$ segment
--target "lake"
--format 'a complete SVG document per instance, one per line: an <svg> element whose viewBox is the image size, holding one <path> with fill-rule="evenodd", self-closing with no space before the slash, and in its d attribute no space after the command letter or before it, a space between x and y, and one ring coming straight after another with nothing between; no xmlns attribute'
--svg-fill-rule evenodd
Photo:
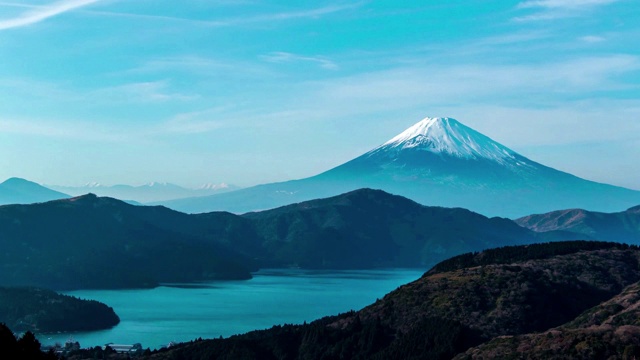
<svg viewBox="0 0 640 360"><path fill-rule="evenodd" d="M312 321L322 317L359 309L374 302L399 286L417 279L423 274L424 270L408 269L345 271L287 270L263 270L254 274L254 279L247 281L216 282L197 284L173 284L152 289L136 290L93 290L73 291L66 294L85 299L98 300L114 308L122 321L119 325L109 330L79 333L41 334L39 338L43 345L51 345L57 342L62 344L70 338L80 342L82 348L104 345L108 343L127 344L141 343L144 348L158 349L172 342L186 342L200 337L207 338L225 337L284 324L299 324Z"/></svg>

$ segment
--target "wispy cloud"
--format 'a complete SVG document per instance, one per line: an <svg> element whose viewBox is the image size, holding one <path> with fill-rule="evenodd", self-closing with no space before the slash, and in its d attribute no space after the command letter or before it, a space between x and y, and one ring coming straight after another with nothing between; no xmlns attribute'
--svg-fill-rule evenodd
<svg viewBox="0 0 640 360"><path fill-rule="evenodd" d="M255 16L244 19L240 18L235 19L238 22L243 22L247 23L284 20L307 18L318 18L325 15L361 7L363 5L362 1L357 3L341 5L334 5L311 9L298 11L274 13Z"/></svg>
<svg viewBox="0 0 640 360"><path fill-rule="evenodd" d="M355 9L362 6L362 1L357 3L338 5L333 5L296 11L287 11L261 14L232 18L211 20L201 19L192 19L180 17L157 15L139 14L115 12L103 11L89 11L93 14L106 16L132 18L146 20L168 21L173 22L180 22L195 25L211 27L229 27L262 23L269 23L300 19L311 19L320 18L327 15L348 10Z"/></svg>
<svg viewBox="0 0 640 360"><path fill-rule="evenodd" d="M263 78L273 74L273 72L263 65L255 62L250 62L239 60L234 61L194 55L182 55L184 56L162 57L148 59L141 63L140 65L128 70L124 71L124 74L152 74L172 72L187 73L193 74L204 78L214 76L218 77L223 76L247 78Z"/></svg>
<svg viewBox="0 0 640 360"><path fill-rule="evenodd" d="M518 8L548 8L552 9L563 8L582 8L592 6L596 6L605 5L619 1L620 0L528 0L530 1L525 1L518 4Z"/></svg>
<svg viewBox="0 0 640 360"><path fill-rule="evenodd" d="M150 82L139 82L98 89L89 94L91 97L113 102L135 102L139 103L152 102L181 101L187 101L197 99L198 95L189 95L170 91L169 84L165 81L152 81Z"/></svg>
<svg viewBox="0 0 640 360"><path fill-rule="evenodd" d="M334 70L338 69L338 65L332 61L327 59L323 57L315 56L306 56L285 52L272 52L265 55L260 56L261 59L268 62L277 63L305 62L309 62L318 64L321 67L325 69Z"/></svg>
<svg viewBox="0 0 640 360"><path fill-rule="evenodd" d="M227 109L227 107L217 107L204 110L178 114L161 124L155 131L156 134L197 134L206 133L217 130L225 126L225 122L220 121L221 116Z"/></svg>
<svg viewBox="0 0 640 360"><path fill-rule="evenodd" d="M585 36L578 38L582 41L588 43L597 43L602 42L606 40L606 38L599 36L595 36L591 35L589 36Z"/></svg>
<svg viewBox="0 0 640 360"><path fill-rule="evenodd" d="M25 12L16 17L9 19L0 20L0 30L4 30L14 28L26 26L41 22L47 19L64 13L79 8L96 3L103 0L66 0L62 1L56 2L49 5L38 7Z"/></svg>
<svg viewBox="0 0 640 360"><path fill-rule="evenodd" d="M337 100L342 99L347 102L359 99L366 99L372 103L376 103L375 99L386 102L402 104L396 100L407 99L424 103L427 98L433 103L454 101L469 102L479 99L499 97L506 100L527 95L548 94L543 97L547 99L549 93L571 95L622 90L629 86L619 81L619 76L640 70L640 58L629 55L611 55L613 56L579 58L563 62L522 65L435 65L416 67L407 67L365 74L321 82L320 92Z"/></svg>
<svg viewBox="0 0 640 360"><path fill-rule="evenodd" d="M50 120L46 121L35 119L30 119L0 118L0 132L7 134L15 134L38 137L57 139L72 140L107 142L125 142L140 138L132 135L130 131L125 131L115 128L106 128L97 124L92 121L86 121Z"/></svg>
<svg viewBox="0 0 640 360"><path fill-rule="evenodd" d="M550 20L578 16L590 11L594 8L611 4L621 0L529 0L518 3L517 9L524 10L535 10L530 14L513 18L514 21L529 21Z"/></svg>
<svg viewBox="0 0 640 360"><path fill-rule="evenodd" d="M291 116L280 117L280 121L288 121L294 124L302 119L313 122L329 119L352 119L391 116L395 117L399 114L412 114L416 117L428 115L455 116L463 110L489 104L496 106L519 108L550 108L560 106L564 103L597 98L610 99L621 93L634 94L639 86L628 81L628 77L640 72L640 58L628 55L610 55L612 56L576 58L564 61L510 65L502 64L459 64L423 63L389 69L302 83L291 86L293 92L299 94L294 101L279 100L278 110Z"/></svg>

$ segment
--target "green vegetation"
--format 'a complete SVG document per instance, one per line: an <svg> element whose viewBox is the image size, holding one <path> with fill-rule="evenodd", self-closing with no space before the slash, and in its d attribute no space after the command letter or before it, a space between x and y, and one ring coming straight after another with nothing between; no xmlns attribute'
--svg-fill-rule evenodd
<svg viewBox="0 0 640 360"><path fill-rule="evenodd" d="M33 288L8 288L0 287L0 321L6 324L15 331L32 331L44 333L53 332L87 331L105 329L112 327L118 324L120 320L111 307L96 301L90 300L81 300L72 296L61 295L49 290Z"/></svg>
<svg viewBox="0 0 640 360"><path fill-rule="evenodd" d="M495 249L486 250L480 253L478 252L466 253L441 262L434 266L427 274L434 274L479 266L495 264L509 264L522 261L544 259L554 256L572 254L581 251L588 251L606 249L638 249L638 247L624 244L608 242L588 241L565 241L561 242L538 244L533 244L525 246L507 246Z"/></svg>

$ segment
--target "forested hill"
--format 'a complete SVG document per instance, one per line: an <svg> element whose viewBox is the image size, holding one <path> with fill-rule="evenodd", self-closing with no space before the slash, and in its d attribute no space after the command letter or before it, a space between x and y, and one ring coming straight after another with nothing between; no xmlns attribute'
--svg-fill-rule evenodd
<svg viewBox="0 0 640 360"><path fill-rule="evenodd" d="M359 311L326 318L304 325L286 325L224 339L198 341L155 352L148 358L155 359L440 359L451 358L484 343L500 342L503 336L514 336L546 331L573 321L574 327L607 320L607 327L601 332L588 333L592 340L581 343L579 353L565 353L568 359L586 358L583 354L598 354L598 347L617 331L640 322L638 311L625 311L612 300L627 287L640 281L640 250L635 247L602 243L573 242L544 244L528 256L526 251L519 251L518 259L512 262L503 261L515 248L492 250L495 263L473 261L470 267L455 267L450 271L426 273L421 279L397 289L375 303ZM640 336L623 336L617 338L615 345L607 348L608 354L621 359L624 352L640 345ZM640 307L640 297L622 295L632 304L625 304L623 308ZM539 347L528 358L544 358L544 347ZM460 357L494 358L497 353L485 352L489 357L475 357L471 349L469 354ZM597 307L602 301L613 301L612 306ZM509 359L514 353L498 353ZM71 358L83 359L82 353ZM484 253L478 253L474 258L482 258ZM617 313L623 315L618 318L610 316ZM512 351L516 348L512 346L505 349Z"/></svg>
<svg viewBox="0 0 640 360"><path fill-rule="evenodd" d="M409 199L379 190L362 189L334 197L304 202L266 211L242 215L252 221L262 241L256 257L280 266L290 264L308 268L418 267L427 268L442 260L462 253L509 245L519 245L552 240L575 240L581 236L565 232L553 232L541 234L522 228L509 219L499 218L489 218L465 209L423 206Z"/></svg>
<svg viewBox="0 0 640 360"><path fill-rule="evenodd" d="M135 288L152 287L164 282L187 282L216 279L246 279L251 278L250 271L255 269L253 262L215 241L208 241L192 233L181 232L181 227L189 226L191 218L187 215L159 207L142 207L130 205L118 200L87 195L80 197L31 205L14 205L0 206L0 245L3 250L0 254L0 286L31 286L55 289Z"/></svg>
<svg viewBox="0 0 640 360"><path fill-rule="evenodd" d="M12 288L0 287L0 323L4 323L14 331L19 332L30 331L40 333L86 331L108 329L118 324L120 320L113 309L102 303L91 300L83 300L65 295L61 295L49 290L34 288Z"/></svg>
<svg viewBox="0 0 640 360"><path fill-rule="evenodd" d="M379 190L362 189L334 197L306 202L266 211L240 216L228 213L188 215L162 207L134 206L118 200L88 195L40 204L0 206L1 254L0 286L32 286L64 290L68 289L153 287L161 283L189 282L222 279L249 279L251 271L263 267L297 267L317 269L365 269L385 267L417 267L426 269L439 261L458 254L495 247L526 244L548 240L574 239L580 236L565 232L537 233L519 226L509 219L485 217L467 210L424 206L402 197L389 194Z"/></svg>

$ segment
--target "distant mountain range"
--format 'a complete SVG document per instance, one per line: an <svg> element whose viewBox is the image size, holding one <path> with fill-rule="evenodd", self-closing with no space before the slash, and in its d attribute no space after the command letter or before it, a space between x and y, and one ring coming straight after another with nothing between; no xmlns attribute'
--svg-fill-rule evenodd
<svg viewBox="0 0 640 360"><path fill-rule="evenodd" d="M10 178L0 184L0 205L13 204L27 204L43 202L60 199L69 198L70 196L64 193L52 190L43 186L27 180L18 178Z"/></svg>
<svg viewBox="0 0 640 360"><path fill-rule="evenodd" d="M426 118L387 142L357 158L321 174L306 179L261 185L218 195L162 202L166 206L181 211L193 213L215 211L230 211L236 213L266 209L307 200L332 196L364 187L378 189L409 198L422 204L465 208L490 216L518 217L533 213L541 213L564 208L583 208L595 211L617 211L640 203L640 192L585 180L532 161L453 119L447 118Z"/></svg>
<svg viewBox="0 0 640 360"><path fill-rule="evenodd" d="M76 187L50 185L49 188L75 196L91 193L101 196L110 197L126 201L133 201L139 203L144 203L157 202L184 198L208 196L238 190L239 187L225 183L215 184L206 184L194 189L182 187L171 183L152 182L148 184L138 186L122 185L105 186L98 183L90 183L83 186Z"/></svg>
<svg viewBox="0 0 640 360"><path fill-rule="evenodd" d="M538 232L555 231L561 230L581 234L590 239L598 239L636 244L640 244L640 205L623 212L611 213L605 213L595 212L579 209L561 210L543 214L527 216L516 220L519 225Z"/></svg>
<svg viewBox="0 0 640 360"><path fill-rule="evenodd" d="M241 279L250 277L250 271L262 267L298 267L316 269L361 269L385 267L428 267L445 258L465 252L507 245L526 244L543 241L580 238L575 234L563 231L538 233L519 226L511 220L498 218L490 219L467 210L423 206L407 199L377 190L362 189L335 197L296 204L268 211L240 216L222 212L192 215L183 214L163 207L134 206L118 200L90 195L40 204L0 206L1 254L0 286L36 286L57 289L146 287L168 282L188 282L211 279Z"/></svg>

